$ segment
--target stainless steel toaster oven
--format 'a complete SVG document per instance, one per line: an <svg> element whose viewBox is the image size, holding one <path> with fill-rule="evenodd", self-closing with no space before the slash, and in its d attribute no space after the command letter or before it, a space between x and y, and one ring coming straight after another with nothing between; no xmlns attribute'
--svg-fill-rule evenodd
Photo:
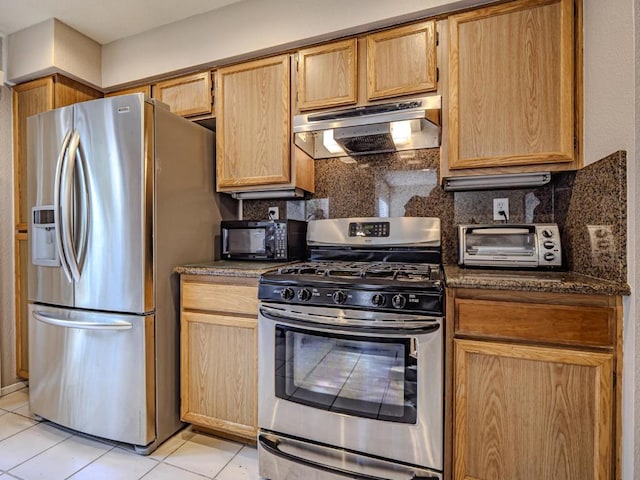
<svg viewBox="0 0 640 480"><path fill-rule="evenodd" d="M562 263L562 251L559 230L557 224L501 224L479 225L459 225L459 251L458 264L466 266L520 268L531 268L560 267Z"/></svg>

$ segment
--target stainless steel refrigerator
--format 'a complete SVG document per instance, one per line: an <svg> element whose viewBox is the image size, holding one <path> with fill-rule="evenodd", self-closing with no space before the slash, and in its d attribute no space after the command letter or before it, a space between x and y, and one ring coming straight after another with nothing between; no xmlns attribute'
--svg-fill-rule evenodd
<svg viewBox="0 0 640 480"><path fill-rule="evenodd" d="M29 371L30 406L34 414L79 432L133 445L138 452L146 455L179 429L179 284L173 269L178 264L214 259L214 239L226 210L214 190L213 132L171 113L166 106L138 94L88 101L28 118L28 199L31 210L29 288Z"/></svg>

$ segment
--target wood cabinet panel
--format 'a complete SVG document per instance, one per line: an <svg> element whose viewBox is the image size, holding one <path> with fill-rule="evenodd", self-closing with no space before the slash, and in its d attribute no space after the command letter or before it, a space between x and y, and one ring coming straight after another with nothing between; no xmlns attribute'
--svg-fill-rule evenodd
<svg viewBox="0 0 640 480"><path fill-rule="evenodd" d="M258 310L258 300L256 292L256 286L228 285L216 285L212 288L212 283L193 283L189 282L184 284L182 292L182 305L184 309L240 313L250 315L255 315Z"/></svg>
<svg viewBox="0 0 640 480"><path fill-rule="evenodd" d="M436 24L435 19L415 24L367 35L367 100L372 100L435 90L437 86L436 41Z"/></svg>
<svg viewBox="0 0 640 480"><path fill-rule="evenodd" d="M138 93L144 93L147 97L151 97L151 85L142 85L139 86L123 89L111 92L105 94L105 97L108 97L122 95Z"/></svg>
<svg viewBox="0 0 640 480"><path fill-rule="evenodd" d="M290 134L291 135L290 105L290 58L287 54L278 56L219 69L217 73L218 79L216 94L217 102L217 132L216 136L217 156L217 186L220 191L239 189L237 187L280 184L292 182Z"/></svg>
<svg viewBox="0 0 640 480"><path fill-rule="evenodd" d="M193 116L208 115L212 114L212 92L211 71L205 71L155 83L152 87L153 97L169 105L171 111L179 115L187 117Z"/></svg>
<svg viewBox="0 0 640 480"><path fill-rule="evenodd" d="M183 376L182 403L182 420L193 422L206 427L223 430L228 433L253 438L257 432L257 406L256 399L257 377L257 319L239 319L235 317L185 312L182 317L183 354L182 359L183 367L188 373Z"/></svg>
<svg viewBox="0 0 640 480"><path fill-rule="evenodd" d="M577 167L575 147L575 73L574 0L523 0L471 11L449 17L449 110L448 169L460 169L565 163L567 169Z"/></svg>
<svg viewBox="0 0 640 480"><path fill-rule="evenodd" d="M355 38L349 40L341 41L301 50L298 53L298 73L297 92L298 96L297 105L300 110L304 110L351 104L357 102L357 43Z"/></svg>
<svg viewBox="0 0 640 480"><path fill-rule="evenodd" d="M191 275L182 275L181 280L181 414L183 420L217 433L255 443L257 431L257 318L258 312L257 289L257 278L225 277L203 277Z"/></svg>
<svg viewBox="0 0 640 480"><path fill-rule="evenodd" d="M554 478L601 480L611 478L612 452L612 418L613 366L612 355L552 348L509 345L490 342L455 340L456 379L455 388L455 414L454 479L495 480Z"/></svg>
<svg viewBox="0 0 640 480"><path fill-rule="evenodd" d="M584 346L613 347L615 343L615 308L579 307L564 305L554 305L514 302L500 302L455 298L455 334L480 336L490 338L508 339Z"/></svg>

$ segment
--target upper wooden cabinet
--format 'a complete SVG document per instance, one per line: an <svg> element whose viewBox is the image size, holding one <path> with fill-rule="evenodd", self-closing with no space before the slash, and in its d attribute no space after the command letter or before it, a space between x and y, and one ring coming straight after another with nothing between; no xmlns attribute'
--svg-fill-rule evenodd
<svg viewBox="0 0 640 480"><path fill-rule="evenodd" d="M213 112L212 81L212 72L206 71L158 82L152 85L152 91L153 97L169 105L171 111L177 114L185 117L204 116L210 116Z"/></svg>
<svg viewBox="0 0 640 480"><path fill-rule="evenodd" d="M151 85L148 84L124 89L111 92L105 94L105 97L108 97L128 94L141 93L145 94L147 97L151 97Z"/></svg>
<svg viewBox="0 0 640 480"><path fill-rule="evenodd" d="M512 171L553 170L575 169L581 165L577 153L579 123L576 111L579 86L576 81L577 47L575 23L581 18L581 7L572 0L523 0L479 9L449 17L448 120L448 156L445 160L451 175L466 174L452 170L526 166Z"/></svg>
<svg viewBox="0 0 640 480"><path fill-rule="evenodd" d="M216 96L217 100L216 115L216 162L217 174L216 179L218 191L234 192L247 190L282 189L297 187L313 192L313 160L304 157L299 149L293 147L291 143L291 98L290 89L291 60L288 54L273 57L222 68L217 71Z"/></svg>
<svg viewBox="0 0 640 480"><path fill-rule="evenodd" d="M27 226L29 219L29 207L27 197L27 117L53 109L88 100L100 98L103 93L58 74L17 85L13 89L13 125L14 147L14 206L16 242L16 340L17 374L21 377L28 378L28 343L27 288L28 247Z"/></svg>
<svg viewBox="0 0 640 480"><path fill-rule="evenodd" d="M436 90L437 86L436 41L436 20L429 20L424 22L367 35L367 100L373 100Z"/></svg>
<svg viewBox="0 0 640 480"><path fill-rule="evenodd" d="M331 43L298 51L297 107L302 110L353 104L357 101L357 41L353 39Z"/></svg>

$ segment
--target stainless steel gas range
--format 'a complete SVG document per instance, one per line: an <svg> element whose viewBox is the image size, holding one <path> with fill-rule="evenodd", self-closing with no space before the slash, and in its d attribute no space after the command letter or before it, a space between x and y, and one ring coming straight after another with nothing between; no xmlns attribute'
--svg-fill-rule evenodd
<svg viewBox="0 0 640 480"><path fill-rule="evenodd" d="M321 480L353 478L367 480L396 479L441 479L443 467L443 421L444 331L440 228L439 218L358 218L319 220L309 222L307 240L311 254L311 261L284 267L262 276L259 285L259 399L258 419L260 430L258 441L260 475L271 480Z"/></svg>

